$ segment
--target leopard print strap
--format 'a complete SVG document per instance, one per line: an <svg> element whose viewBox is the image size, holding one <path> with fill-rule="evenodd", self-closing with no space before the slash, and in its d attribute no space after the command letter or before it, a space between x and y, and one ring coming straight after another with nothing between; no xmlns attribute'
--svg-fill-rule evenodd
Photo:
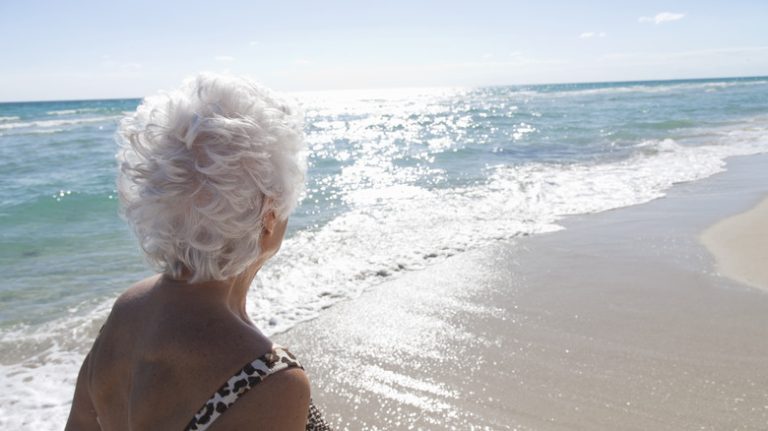
<svg viewBox="0 0 768 431"><path fill-rule="evenodd" d="M184 430L191 431L202 431L207 429L210 425L245 393L270 375L287 368L303 368L293 354L281 347L275 347L272 351L246 365L226 382L205 404L195 415Z"/></svg>
<svg viewBox="0 0 768 431"><path fill-rule="evenodd" d="M332 431L332 429L329 425L325 420L322 414L318 408L310 400L310 406L306 424L305 431Z"/></svg>

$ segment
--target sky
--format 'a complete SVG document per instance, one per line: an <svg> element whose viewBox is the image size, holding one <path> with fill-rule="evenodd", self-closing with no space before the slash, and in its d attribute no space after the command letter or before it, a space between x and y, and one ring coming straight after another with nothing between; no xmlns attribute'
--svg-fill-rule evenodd
<svg viewBox="0 0 768 431"><path fill-rule="evenodd" d="M0 101L53 100L140 97L178 85L183 78L204 70L246 75L281 91L296 91L373 88L484 86L547 83L645 80L768 75L768 0L696 1L488 1L482 0L444 1L393 0L378 2L348 1L155 1L0 1L0 40L4 41L0 61Z"/></svg>

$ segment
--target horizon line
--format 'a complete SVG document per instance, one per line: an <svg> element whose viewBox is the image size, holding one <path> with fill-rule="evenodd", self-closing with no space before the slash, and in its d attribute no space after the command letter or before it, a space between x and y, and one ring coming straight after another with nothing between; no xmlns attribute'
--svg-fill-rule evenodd
<svg viewBox="0 0 768 431"><path fill-rule="evenodd" d="M536 83L500 84L468 86L410 86L341 88L337 88L306 90L293 90L283 91L277 90L277 92L287 94L321 92L381 90L392 90L430 88L484 88L507 87L540 86L564 85L615 84L649 83L658 82L702 81L715 80L738 79L748 80L764 78L768 80L768 75L751 75L747 76L725 76L690 78L674 78L631 80L584 81ZM117 97L74 99L21 100L7 101L0 101L0 105L9 104L40 103L56 103L102 101L135 100L140 100L147 96L142 96L138 97Z"/></svg>

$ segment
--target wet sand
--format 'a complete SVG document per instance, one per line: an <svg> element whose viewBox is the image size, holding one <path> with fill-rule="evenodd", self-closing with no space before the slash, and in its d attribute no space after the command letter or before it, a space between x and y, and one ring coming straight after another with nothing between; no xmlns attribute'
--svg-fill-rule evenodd
<svg viewBox="0 0 768 431"><path fill-rule="evenodd" d="M725 219L706 230L701 237L702 242L716 258L716 268L724 275L752 286L768 290L768 197L754 208L744 213Z"/></svg>
<svg viewBox="0 0 768 431"><path fill-rule="evenodd" d="M303 361L312 379L314 399L338 430L456 429L582 430L768 430L768 293L717 274L713 257L697 240L701 232L718 221L750 209L768 193L768 156L730 159L727 172L696 183L677 185L666 197L643 205L565 220L566 231L492 244L377 286L356 299L332 307L320 317L275 337L276 342L289 346Z"/></svg>

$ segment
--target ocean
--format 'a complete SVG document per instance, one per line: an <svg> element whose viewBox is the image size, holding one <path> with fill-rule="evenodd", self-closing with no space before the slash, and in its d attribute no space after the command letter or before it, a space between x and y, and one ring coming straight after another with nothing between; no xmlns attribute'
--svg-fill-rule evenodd
<svg viewBox="0 0 768 431"><path fill-rule="evenodd" d="M492 242L562 229L558 222L566 216L599 212L642 203L662 197L673 184L703 179L723 170L726 157L768 152L768 77L723 79L492 87L318 92L290 94L305 110L309 168L307 191L291 220L281 252L260 272L249 295L249 312L258 326L271 335L319 315L328 307L396 277ZM140 99L0 104L0 271L3 281L0 292L0 429L61 429L67 415L78 367L116 296L130 284L150 274L129 231L117 214L114 134L118 120L137 106Z"/></svg>

